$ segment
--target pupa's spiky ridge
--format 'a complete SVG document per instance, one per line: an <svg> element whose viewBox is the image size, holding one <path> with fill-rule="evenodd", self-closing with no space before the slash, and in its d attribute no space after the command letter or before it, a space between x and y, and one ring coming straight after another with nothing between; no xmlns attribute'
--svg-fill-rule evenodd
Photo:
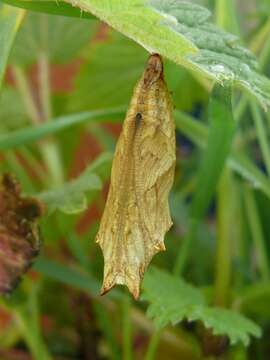
<svg viewBox="0 0 270 360"><path fill-rule="evenodd" d="M104 294L117 284L125 284L133 295L137 299L140 293L140 284L145 270L152 258L157 252L165 250L164 241L164 236L172 224L168 203L168 195L173 183L175 164L175 132L170 95L163 77L163 64L159 55L155 54L150 56L143 74L135 88L131 103L124 122L122 131L117 144L112 166L111 181L109 192L99 231L96 239L102 249L104 257L104 279L101 294Z"/></svg>

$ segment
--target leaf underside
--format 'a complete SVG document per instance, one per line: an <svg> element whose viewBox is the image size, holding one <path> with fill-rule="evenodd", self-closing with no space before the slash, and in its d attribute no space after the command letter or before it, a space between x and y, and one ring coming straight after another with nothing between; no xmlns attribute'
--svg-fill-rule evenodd
<svg viewBox="0 0 270 360"><path fill-rule="evenodd" d="M239 45L237 37L221 29L209 21L211 14L206 8L186 1L174 0L117 0L110 2L103 0L67 0L73 5L93 14L106 22L114 28L134 40L152 53L158 53L187 68L206 77L222 83L227 80L249 91L261 104L265 109L270 103L270 80L258 73L258 66L254 55L247 49Z"/></svg>

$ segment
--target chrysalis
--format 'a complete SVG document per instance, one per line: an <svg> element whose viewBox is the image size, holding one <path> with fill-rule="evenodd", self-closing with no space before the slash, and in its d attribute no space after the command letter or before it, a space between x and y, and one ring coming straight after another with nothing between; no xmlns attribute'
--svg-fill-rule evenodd
<svg viewBox="0 0 270 360"><path fill-rule="evenodd" d="M41 214L41 205L36 199L22 197L19 183L9 174L4 174L0 179L0 293L9 293L17 284L21 276L29 267L33 259L39 251L40 243L38 227L36 221Z"/></svg>
<svg viewBox="0 0 270 360"><path fill-rule="evenodd" d="M112 166L111 181L108 197L96 241L100 244L104 257L104 279L101 294L104 294L117 284L125 284L136 299L139 297L141 281L145 270L151 259L157 252L165 250L164 241L164 236L172 224L168 203L168 195L173 183L176 157L175 152L175 132L170 95L163 77L163 68L162 61L159 55L155 54L150 56L143 74L135 88L131 101L116 148Z"/></svg>

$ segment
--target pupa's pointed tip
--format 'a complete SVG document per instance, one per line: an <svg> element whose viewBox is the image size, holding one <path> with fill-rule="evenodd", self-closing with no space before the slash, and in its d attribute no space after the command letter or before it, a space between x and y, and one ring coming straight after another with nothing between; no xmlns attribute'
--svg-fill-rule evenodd
<svg viewBox="0 0 270 360"><path fill-rule="evenodd" d="M140 294L140 290L139 286L131 287L127 285L128 288L130 293L134 296L133 297L136 301L139 300Z"/></svg>
<svg viewBox="0 0 270 360"><path fill-rule="evenodd" d="M100 295L102 296L109 292L116 284L116 282L114 281L106 281L104 280L103 284L100 290Z"/></svg>
<svg viewBox="0 0 270 360"><path fill-rule="evenodd" d="M154 244L154 248L158 251L166 251L166 249L165 245L163 241L160 242L155 245Z"/></svg>
<svg viewBox="0 0 270 360"><path fill-rule="evenodd" d="M112 280L108 278L104 279L103 285L102 286L100 290L100 295L102 296L106 294L107 293L118 284L127 286L127 287L129 291L132 295L135 300L138 300L140 296L140 282L130 281L125 281L117 279L117 277Z"/></svg>

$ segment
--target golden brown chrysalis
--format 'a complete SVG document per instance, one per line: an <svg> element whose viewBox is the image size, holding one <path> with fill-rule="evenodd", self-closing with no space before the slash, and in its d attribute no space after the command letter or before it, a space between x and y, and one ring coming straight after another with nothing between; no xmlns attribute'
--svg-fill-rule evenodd
<svg viewBox="0 0 270 360"><path fill-rule="evenodd" d="M42 211L40 202L35 199L22 197L20 185L12 175L8 174L4 174L0 179L0 293L9 293L17 284L21 276L29 267L33 259L38 253L40 245L38 226L36 222Z"/></svg>
<svg viewBox="0 0 270 360"><path fill-rule="evenodd" d="M104 279L101 294L104 294L117 284L125 284L136 299L139 297L141 281L145 270L151 259L157 252L165 250L164 241L164 236L172 224L168 203L168 195L173 183L176 157L175 152L175 129L172 114L172 105L169 92L163 77L163 64L160 56L156 54L150 56L143 74L136 87L123 126L116 148L112 166L111 181L108 197L96 241L100 244L104 257Z"/></svg>

